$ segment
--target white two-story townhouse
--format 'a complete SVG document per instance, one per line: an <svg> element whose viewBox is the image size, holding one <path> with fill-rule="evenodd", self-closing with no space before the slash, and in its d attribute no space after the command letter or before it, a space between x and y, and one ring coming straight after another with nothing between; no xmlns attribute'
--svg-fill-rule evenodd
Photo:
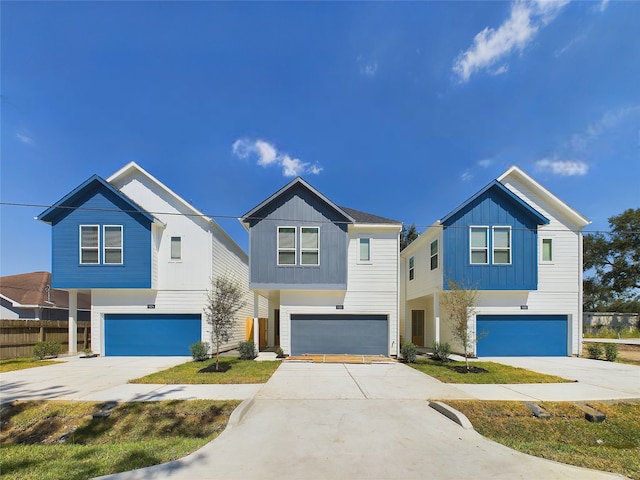
<svg viewBox="0 0 640 480"><path fill-rule="evenodd" d="M399 235L402 223L377 216L338 206L302 179L298 177L245 214L240 220L249 232L250 263L249 268L249 286L256 295L269 299L268 318L265 328L255 328L260 336L256 343L271 346L280 346L285 354L293 355L314 354L346 354L397 355L399 350Z"/></svg>
<svg viewBox="0 0 640 480"><path fill-rule="evenodd" d="M475 355L480 356L563 356L580 354L582 314L582 229L590 222L517 167L512 167L429 228L401 252L402 275L401 282L401 328L403 340L429 348L435 342L449 342L458 352L462 349L454 340L447 313L441 305L441 296L449 287L449 280L478 291L477 303L470 321L471 332L478 337Z"/></svg>
<svg viewBox="0 0 640 480"><path fill-rule="evenodd" d="M52 226L52 287L69 291L70 336L74 329L78 291L91 295L92 349L94 353L112 356L151 355L190 355L189 346L199 340L210 341L210 328L204 315L207 291L211 288L211 280L222 274L234 278L245 292L245 306L238 314L234 334L225 348L232 348L245 338L245 318L253 316L253 296L248 287L248 256L213 219L203 214L133 161L105 180L95 174L37 217Z"/></svg>

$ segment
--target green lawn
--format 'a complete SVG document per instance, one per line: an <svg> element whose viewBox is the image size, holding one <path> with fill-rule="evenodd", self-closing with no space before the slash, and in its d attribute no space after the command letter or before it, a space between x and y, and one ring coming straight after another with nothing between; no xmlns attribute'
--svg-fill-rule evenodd
<svg viewBox="0 0 640 480"><path fill-rule="evenodd" d="M265 383L280 365L281 361L265 361L243 360L233 357L220 357L220 363L231 367L228 371L221 373L197 373L202 369L215 363L215 359L199 362L190 361L162 371L129 381L129 383L158 384L246 384Z"/></svg>
<svg viewBox="0 0 640 480"><path fill-rule="evenodd" d="M471 366L483 368L488 371L485 373L459 373L449 368L455 366L464 366L466 362L456 362L454 361L442 362L430 359L418 358L417 363L408 365L445 383L478 384L512 384L535 383L564 383L572 381L563 378L539 373L528 370L491 362L485 362L477 361L469 362Z"/></svg>
<svg viewBox="0 0 640 480"><path fill-rule="evenodd" d="M213 439L223 431L231 414L240 401L226 401L196 400L189 401L136 402L117 406L106 420L92 420L92 414L100 410L101 404L93 402L14 402L0 407L0 415L3 419L3 427L0 436L2 451L0 458L0 471L3 479L40 480L54 480L61 479L78 480L145 467L181 458L196 450ZM63 443L58 443L65 435L69 435Z"/></svg>
<svg viewBox="0 0 640 480"><path fill-rule="evenodd" d="M64 363L59 361L47 360L39 360L32 358L16 358L12 359L0 360L0 373L3 373L18 370L49 365L59 363Z"/></svg>
<svg viewBox="0 0 640 480"><path fill-rule="evenodd" d="M480 434L516 450L532 455L572 465L621 474L636 480L640 480L640 402L588 403L607 415L606 421L600 423L590 423L584 419L584 413L571 403L561 402L543 402L537 403L551 414L551 418L546 420L536 419L522 402L470 401L445 401L449 405L465 414Z"/></svg>

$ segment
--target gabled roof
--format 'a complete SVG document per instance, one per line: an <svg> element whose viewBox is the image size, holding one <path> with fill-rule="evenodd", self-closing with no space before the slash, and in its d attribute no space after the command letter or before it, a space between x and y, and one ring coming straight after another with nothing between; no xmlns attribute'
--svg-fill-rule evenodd
<svg viewBox="0 0 640 480"><path fill-rule="evenodd" d="M592 222L569 206L528 175L518 167L512 166L496 180L504 184L511 176L517 179L561 211L565 215L579 226L584 227Z"/></svg>
<svg viewBox="0 0 640 480"><path fill-rule="evenodd" d="M149 179L153 183L157 185L162 190L172 197L189 212L207 222L216 230L229 241L231 245L235 246L238 252L246 257L246 253L228 233L212 218L206 215L184 199L135 162L132 161L110 176L106 181L116 184L128 175L138 173Z"/></svg>
<svg viewBox="0 0 640 480"><path fill-rule="evenodd" d="M33 272L29 273L0 277L0 297L12 303L13 307L42 308L68 308L68 292L61 290L51 288L51 274L48 272ZM78 308L82 310L90 310L90 295L78 292Z"/></svg>
<svg viewBox="0 0 640 480"><path fill-rule="evenodd" d="M141 214L151 222L154 222L154 217L121 192L116 189L105 180L99 176L94 174L88 179L66 195L52 206L37 216L36 219L40 220L46 223L51 223L56 215L61 211L70 209L76 207L75 201L87 192L88 190L96 188L96 186L102 186L124 201L130 207L131 211Z"/></svg>
<svg viewBox="0 0 640 480"><path fill-rule="evenodd" d="M397 224L401 225L403 223L397 220L393 220L375 215L349 208L341 207L341 209L351 216L357 223L376 224Z"/></svg>
<svg viewBox="0 0 640 480"><path fill-rule="evenodd" d="M445 223L463 209L490 190L496 190L517 204L522 209L534 218L535 218L538 224L547 224L551 221L527 203L497 180L494 180L487 185L448 214L439 221L444 225Z"/></svg>
<svg viewBox="0 0 640 480"><path fill-rule="evenodd" d="M288 191L298 186L301 186L309 191L324 202L341 216L349 223L355 223L356 221L353 217L342 208L338 206L305 181L300 177L296 177L296 178L255 207L243 215L239 220L246 226L247 222L255 217L258 212Z"/></svg>

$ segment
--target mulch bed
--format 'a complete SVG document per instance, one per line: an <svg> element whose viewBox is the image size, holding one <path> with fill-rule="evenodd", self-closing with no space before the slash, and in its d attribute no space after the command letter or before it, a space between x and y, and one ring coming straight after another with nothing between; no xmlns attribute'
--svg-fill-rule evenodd
<svg viewBox="0 0 640 480"><path fill-rule="evenodd" d="M471 365L470 365L468 370L466 366L463 365L459 365L461 366L450 366L446 367L448 368L462 374L473 373L479 374L480 373L487 373L489 372L485 369L480 367L478 367Z"/></svg>
<svg viewBox="0 0 640 480"><path fill-rule="evenodd" d="M198 373L223 373L231 369L232 367L230 364L226 363L221 363L218 365L220 369L216 370L216 364L214 363L209 366L199 370Z"/></svg>

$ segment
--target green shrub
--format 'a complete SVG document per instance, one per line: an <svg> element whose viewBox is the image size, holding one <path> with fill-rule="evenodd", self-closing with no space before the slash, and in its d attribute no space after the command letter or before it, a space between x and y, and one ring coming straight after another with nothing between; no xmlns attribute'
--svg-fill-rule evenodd
<svg viewBox="0 0 640 480"><path fill-rule="evenodd" d="M255 349L255 345L253 341L244 341L239 344L239 356L240 360L253 360L256 356Z"/></svg>
<svg viewBox="0 0 640 480"><path fill-rule="evenodd" d="M599 359L602 355L603 353L603 349L602 344L598 343L589 343L587 346L587 353L589 358L594 359Z"/></svg>
<svg viewBox="0 0 640 480"><path fill-rule="evenodd" d="M448 358L451 352L451 345L447 342L440 342L433 341L433 358L443 362L448 361Z"/></svg>
<svg viewBox="0 0 640 480"><path fill-rule="evenodd" d="M618 356L618 346L614 343L608 343L604 345L605 356L607 361L615 362Z"/></svg>
<svg viewBox="0 0 640 480"><path fill-rule="evenodd" d="M52 341L45 341L35 344L33 350L33 356L37 359L42 360L47 357L57 357L61 350L61 346L58 342Z"/></svg>
<svg viewBox="0 0 640 480"><path fill-rule="evenodd" d="M284 353L283 349L279 346L278 345L275 352L278 358L280 358L284 357Z"/></svg>
<svg viewBox="0 0 640 480"><path fill-rule="evenodd" d="M206 360L209 356L208 351L209 353L210 346L208 342L197 341L189 347L194 361L202 361Z"/></svg>
<svg viewBox="0 0 640 480"><path fill-rule="evenodd" d="M413 343L409 342L402 345L401 350L401 354L404 359L407 363L415 363L417 355L417 347Z"/></svg>

